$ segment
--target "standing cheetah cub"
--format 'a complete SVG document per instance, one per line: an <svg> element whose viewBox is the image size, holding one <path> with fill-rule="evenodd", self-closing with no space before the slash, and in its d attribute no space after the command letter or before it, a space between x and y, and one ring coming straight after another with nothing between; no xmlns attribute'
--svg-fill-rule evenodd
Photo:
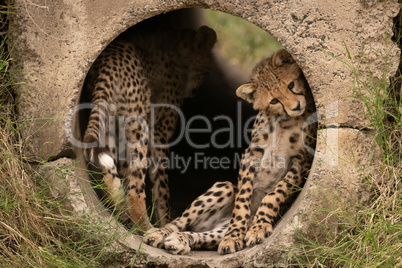
<svg viewBox="0 0 402 268"><path fill-rule="evenodd" d="M216 33L208 27L204 26L197 31L189 30L171 30L135 33L134 44L129 43L115 42L108 46L97 59L88 76L88 88L91 94L94 107L91 111L83 141L88 145L84 152L87 161L91 162L100 168L104 174L103 181L109 202L114 206L130 221L145 229L151 226L147 215L145 199L145 178L147 171L153 184L152 195L155 206L155 215L161 226L169 222L168 209L169 190L167 175L162 161L168 153L167 144L173 133L178 117L175 107L180 107L184 98L189 97L192 90L200 86L211 67L212 61L211 49L216 41ZM159 109L151 109L151 104L158 104Z"/></svg>
<svg viewBox="0 0 402 268"><path fill-rule="evenodd" d="M259 111L253 126L251 144L242 155L237 188L228 182L217 182L207 192L196 199L184 212L181 217L177 218L164 228L150 230L145 238L145 242L153 246L163 247L173 254L185 254L196 248L212 249L217 247L220 254L233 253L242 249L244 245L251 246L260 243L272 233L274 224L291 200L293 195L304 183L312 162L316 133L315 106L312 95L305 79L299 67L286 50L281 49L270 58L261 61L253 70L250 82L239 87L236 92L238 96L253 104L253 108Z"/></svg>

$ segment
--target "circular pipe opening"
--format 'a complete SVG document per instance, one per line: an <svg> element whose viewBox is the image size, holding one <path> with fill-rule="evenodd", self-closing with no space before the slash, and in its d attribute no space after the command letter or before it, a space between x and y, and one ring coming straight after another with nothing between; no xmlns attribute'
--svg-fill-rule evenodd
<svg viewBox="0 0 402 268"><path fill-rule="evenodd" d="M184 129L177 128L172 139L179 141L170 148L169 161L174 162L168 167L169 184L171 196L170 200L172 219L180 215L191 202L210 187L217 181L230 181L236 185L241 155L248 143L253 121L249 119L258 114L249 105L236 96L235 91L238 86L247 82L251 69L255 63L271 54L281 46L276 42L265 55L255 56L255 60L241 66L235 63L244 62L244 58L234 59L228 46L229 41L223 41L225 35L239 36L239 29L235 25L242 22L249 27L250 23L238 18L216 11L211 11L205 16L203 9L182 9L155 16L137 24L117 37L117 39L130 39L130 35L134 28L148 29L152 30L164 27L197 29L200 25L207 25L214 28L210 21L233 23L233 28L224 30L223 34L217 28L218 40L214 50L214 66L204 82L193 97L185 100L181 110L183 114L185 139L182 137ZM258 43L272 42L272 38L267 33L260 29L259 37L253 39L252 34L243 38L250 41L243 53L246 57L254 53ZM252 252L257 252L262 245L258 245L227 256L221 256L218 262L228 261L232 258L243 257ZM90 109L80 110L78 121L81 137L83 137L89 117ZM212 256L219 256L216 252L192 252L192 258L204 261ZM161 256L173 256L161 250L142 245L146 252L155 252ZM80 103L89 103L91 99L85 88L85 83L81 94ZM147 206L151 207L151 194L149 190L150 183L147 179ZM226 164L224 168L213 163L221 163L223 158ZM211 146L211 138L214 142L220 146ZM98 192L98 196L102 199L103 192ZM281 228L281 221L274 229ZM138 240L132 246L136 249ZM179 258L189 258L186 256L179 256ZM210 134L220 132L214 136ZM193 144L200 145L194 148ZM227 123L229 118L232 123ZM253 29L253 33L258 31Z"/></svg>

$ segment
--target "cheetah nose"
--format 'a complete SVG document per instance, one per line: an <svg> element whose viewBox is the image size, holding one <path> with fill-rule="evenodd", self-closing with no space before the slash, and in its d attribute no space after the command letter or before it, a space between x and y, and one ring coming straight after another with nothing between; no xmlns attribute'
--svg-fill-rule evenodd
<svg viewBox="0 0 402 268"><path fill-rule="evenodd" d="M294 111L299 111L300 109L300 102L298 102L297 107L291 110Z"/></svg>

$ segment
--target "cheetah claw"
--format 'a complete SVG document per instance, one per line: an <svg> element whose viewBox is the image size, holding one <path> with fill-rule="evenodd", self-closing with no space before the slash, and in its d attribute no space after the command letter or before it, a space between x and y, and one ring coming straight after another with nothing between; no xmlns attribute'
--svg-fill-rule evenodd
<svg viewBox="0 0 402 268"><path fill-rule="evenodd" d="M255 225L247 231L246 236L245 235L246 246L251 247L257 244L261 244L264 240L266 238L270 235L272 234L272 225L267 223L266 223L262 225Z"/></svg>
<svg viewBox="0 0 402 268"><path fill-rule="evenodd" d="M236 251L240 251L244 247L244 243L242 239L236 238L224 238L219 245L218 250L218 251L221 255L235 253Z"/></svg>

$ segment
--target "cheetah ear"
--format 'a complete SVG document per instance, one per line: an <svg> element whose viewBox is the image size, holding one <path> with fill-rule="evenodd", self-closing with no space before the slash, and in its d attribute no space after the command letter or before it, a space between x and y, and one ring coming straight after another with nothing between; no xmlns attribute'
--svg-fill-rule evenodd
<svg viewBox="0 0 402 268"><path fill-rule="evenodd" d="M289 52L284 49L280 49L273 55L272 60L272 66L275 68L277 68L287 63L287 64L291 64L295 62L294 60L289 53Z"/></svg>
<svg viewBox="0 0 402 268"><path fill-rule="evenodd" d="M256 84L252 83L246 83L248 84L241 85L236 91L236 95L241 98L251 103L253 103L255 99L254 96L257 88Z"/></svg>
<svg viewBox="0 0 402 268"><path fill-rule="evenodd" d="M200 50L204 49L208 51L210 51L216 42L217 40L217 36L214 30L206 26L201 26L196 33L196 34L193 40L193 47Z"/></svg>

